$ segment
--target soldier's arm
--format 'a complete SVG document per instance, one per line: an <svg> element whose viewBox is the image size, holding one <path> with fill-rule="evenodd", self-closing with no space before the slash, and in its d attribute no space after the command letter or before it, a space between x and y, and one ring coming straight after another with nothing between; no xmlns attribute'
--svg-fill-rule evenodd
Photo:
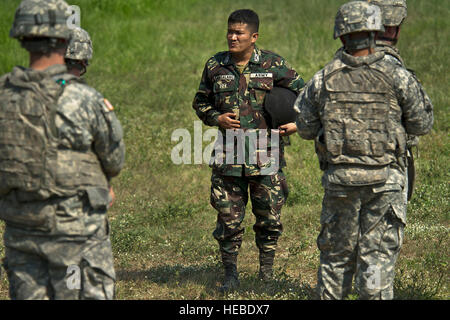
<svg viewBox="0 0 450 320"><path fill-rule="evenodd" d="M402 121L408 134L418 136L427 134L431 129L434 121L433 114L433 106L430 99L419 82L416 77L404 68L398 68L394 74L394 78L397 95L398 100L403 112Z"/></svg>
<svg viewBox="0 0 450 320"><path fill-rule="evenodd" d="M109 180L110 179L119 174L124 165L125 157L125 147L123 139L123 131L120 123L116 116L110 103L102 98L98 98L95 102L97 104L96 111L96 118L93 148L101 163L105 174Z"/></svg>
<svg viewBox="0 0 450 320"><path fill-rule="evenodd" d="M296 119L297 131L302 138L309 140L314 139L318 134L321 128L319 99L321 86L322 86L322 72L318 72L306 85L302 93L298 96L294 105L294 108L297 113Z"/></svg>
<svg viewBox="0 0 450 320"><path fill-rule="evenodd" d="M208 126L218 126L218 117L222 114L217 110L215 109L214 102L214 96L212 86L212 82L208 74L208 63L204 68L199 88L195 96L192 106L196 112L197 116Z"/></svg>
<svg viewBox="0 0 450 320"><path fill-rule="evenodd" d="M273 69L274 77L274 86L283 87L289 89L293 91L298 95L305 84L303 79L301 77L282 57L278 57L275 61Z"/></svg>

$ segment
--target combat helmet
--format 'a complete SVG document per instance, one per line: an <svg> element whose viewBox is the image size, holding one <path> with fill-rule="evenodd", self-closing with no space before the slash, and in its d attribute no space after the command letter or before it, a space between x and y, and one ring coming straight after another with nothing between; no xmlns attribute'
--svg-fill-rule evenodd
<svg viewBox="0 0 450 320"><path fill-rule="evenodd" d="M266 93L264 101L264 107L267 124L268 124L270 128L276 129L280 126L288 123L295 122L296 117L296 113L293 107L297 96L294 92L289 89L281 87L273 87L273 89L267 93Z"/></svg>
<svg viewBox="0 0 450 320"><path fill-rule="evenodd" d="M92 59L93 51L92 42L88 32L81 28L78 27L71 30L71 36L69 44L66 53L65 57L66 63L69 68L73 67L78 68L81 72L81 74L85 74L86 68L89 64L89 60Z"/></svg>
<svg viewBox="0 0 450 320"><path fill-rule="evenodd" d="M407 7L406 0L366 0L370 3L379 6L382 12L383 22L383 26L391 26L393 27L401 25L407 16Z"/></svg>
<svg viewBox="0 0 450 320"><path fill-rule="evenodd" d="M68 4L62 0L23 0L20 4L16 11L13 25L10 31L10 37L14 38L19 40L24 48L31 52L36 51L45 52L50 48L59 48L66 47L70 36L70 30L67 21L71 12Z"/></svg>
<svg viewBox="0 0 450 320"><path fill-rule="evenodd" d="M375 47L375 34L378 32L384 32L385 30L382 21L381 11L379 7L370 3L361 1L351 1L341 6L338 11L335 19L334 36L334 40L342 36L345 40L345 45L347 49L360 49L370 47ZM369 37L367 38L357 40L353 39L350 39L349 34L359 32L369 32Z"/></svg>

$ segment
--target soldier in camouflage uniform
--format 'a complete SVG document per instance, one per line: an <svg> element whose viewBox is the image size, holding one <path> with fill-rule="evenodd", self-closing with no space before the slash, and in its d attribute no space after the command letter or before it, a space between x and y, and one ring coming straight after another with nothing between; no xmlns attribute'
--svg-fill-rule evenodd
<svg viewBox="0 0 450 320"><path fill-rule="evenodd" d="M64 58L70 34L66 21L68 6L63 0L23 0L17 9L10 36L19 40L21 44L30 54L30 68L16 67L0 79L0 181L0 217L6 224L4 235L5 255L3 262L9 281L11 299L110 299L114 298L115 276L108 221L106 214L110 199L108 190L111 178L119 173L124 163L124 147L122 130L110 104L99 92L79 81L77 77L67 73Z"/></svg>
<svg viewBox="0 0 450 320"><path fill-rule="evenodd" d="M89 33L85 30L81 28L73 28L71 32L69 44L66 51L65 60L66 65L69 73L77 77L83 76L86 72L93 55L93 51L92 42L90 38ZM112 206L115 200L115 194L111 185L109 191L110 192L111 202L109 206Z"/></svg>
<svg viewBox="0 0 450 320"><path fill-rule="evenodd" d="M402 197L402 189L405 183L405 154L407 134L424 135L430 131L433 123L433 107L425 101L416 79L405 69L391 61L384 52L375 50L375 33L383 30L379 7L360 1L354 1L343 5L336 16L334 38L340 37L345 47L331 62L313 76L296 102L298 132L304 139L317 139L322 145L321 168L325 171L321 181L325 190L320 221L322 226L317 242L320 253L320 266L318 272L318 292L321 299L343 299L350 293L354 275L356 291L361 299L393 299L394 267L402 244L406 215Z"/></svg>
<svg viewBox="0 0 450 320"><path fill-rule="evenodd" d="M394 46L397 44L399 37L400 29L407 16L407 7L406 0L366 0L369 2L380 7L382 14L385 31L384 33L377 33L376 40L377 50L383 51L390 60L391 58L393 62L405 68L407 67L400 55L399 50ZM405 184L404 193L405 207L407 202L412 196L414 186L415 174L414 159L412 149L414 146L418 146L418 137L413 135L407 135L407 160L406 175L408 183ZM426 93L419 81L421 92L428 104L431 104L431 100ZM408 69L412 74L414 77L415 75L414 70Z"/></svg>
<svg viewBox="0 0 450 320"><path fill-rule="evenodd" d="M68 72L78 77L82 76L85 73L90 60L92 59L93 52L92 43L88 32L81 28L75 28L71 30L71 36L68 48L67 49L65 57L66 65L68 69Z"/></svg>
<svg viewBox="0 0 450 320"><path fill-rule="evenodd" d="M255 44L258 37L259 20L255 12L248 10L238 10L229 15L227 36L229 51L219 52L206 62L198 92L192 104L198 117L207 125L219 127L219 137L210 164L212 168L211 205L218 211L217 224L212 236L218 241L225 272L225 281L220 290L224 292L235 289L239 285L237 269L237 255L242 242L244 229L241 225L244 217L249 187L253 210L256 220L254 227L256 243L260 253L260 277L265 280L271 277L277 241L282 232L282 224L280 220L281 208L285 202L288 194L286 180L282 170L285 164L283 156L283 142L272 138L278 135L278 130L271 131L266 119L263 107L265 94L275 86L283 87L293 91L297 94L304 85L302 78L293 70L281 56L268 51L259 49ZM239 149L242 145L244 150L239 161ZM285 127L286 131L281 130L283 134L289 134L289 128Z"/></svg>

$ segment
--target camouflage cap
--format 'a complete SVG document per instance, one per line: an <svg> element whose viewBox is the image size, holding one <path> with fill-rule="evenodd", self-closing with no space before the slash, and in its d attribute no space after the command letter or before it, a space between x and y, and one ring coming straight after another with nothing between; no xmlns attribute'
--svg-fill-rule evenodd
<svg viewBox="0 0 450 320"><path fill-rule="evenodd" d="M381 10L378 6L367 3L369 2L357 1L351 1L341 6L339 9L335 19L334 39L346 34L358 32L371 31L385 31L382 22Z"/></svg>
<svg viewBox="0 0 450 320"><path fill-rule="evenodd" d="M23 0L20 4L16 11L13 25L10 31L10 37L15 38L20 40L25 37L30 38L35 38L39 37L44 38L59 38L68 40L70 36L70 30L67 24L67 20L70 14L69 6L64 0Z"/></svg>
<svg viewBox="0 0 450 320"><path fill-rule="evenodd" d="M397 26L401 25L403 21L407 16L407 7L406 0L366 0L370 3L379 6L382 12L383 22L383 26Z"/></svg>
<svg viewBox="0 0 450 320"><path fill-rule="evenodd" d="M93 52L92 43L88 32L81 28L75 28L71 30L71 36L68 48L67 49L65 57L67 59L88 61L92 58Z"/></svg>

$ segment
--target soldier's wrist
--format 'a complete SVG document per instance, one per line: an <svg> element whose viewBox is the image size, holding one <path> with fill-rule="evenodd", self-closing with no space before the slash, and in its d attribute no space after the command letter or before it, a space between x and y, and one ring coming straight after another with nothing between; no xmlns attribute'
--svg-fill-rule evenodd
<svg viewBox="0 0 450 320"><path fill-rule="evenodd" d="M221 114L222 113L216 112L215 112L210 116L210 120L208 124L211 126L219 126L219 121L218 119Z"/></svg>

